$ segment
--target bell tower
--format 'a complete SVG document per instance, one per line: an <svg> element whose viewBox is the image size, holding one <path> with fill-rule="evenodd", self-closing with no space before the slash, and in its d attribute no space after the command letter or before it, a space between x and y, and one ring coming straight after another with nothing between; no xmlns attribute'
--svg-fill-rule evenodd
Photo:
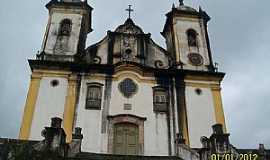
<svg viewBox="0 0 270 160"><path fill-rule="evenodd" d="M176 7L173 4L172 11L167 14L167 20L164 29L162 33L166 40L167 48L174 60L174 64L178 69L182 69L204 71L213 71L214 69L212 59L207 29L207 24L210 19L206 12L201 9L198 11L195 9L185 5L184 4L183 0L180 0L180 3L178 7Z"/></svg>
<svg viewBox="0 0 270 160"><path fill-rule="evenodd" d="M225 115L224 114L221 93L221 83L226 73L217 72L219 71L214 67L213 63L208 34L207 27L210 18L206 12L201 9L197 10L184 4L183 0L179 0L179 6L173 5L172 10L166 14L167 18L162 34L166 40L167 50L172 58L172 68L174 68L179 75L176 75L176 93L178 109L177 110L180 137L183 137L185 144L193 148L197 148L201 147L200 136L211 136L211 126L217 124L222 124L224 133L226 133Z"/></svg>
<svg viewBox="0 0 270 160"><path fill-rule="evenodd" d="M36 59L30 59L29 64L32 71L28 94L25 105L25 107L19 138L26 140L37 140L41 139L40 133L44 126L48 126L50 117L58 117L63 119L63 127L67 136L67 142L71 141L76 104L76 97L78 94L77 86L79 85L78 74L73 72L71 64L75 64L79 58L77 58L85 53L85 46L87 34L91 32L91 16L92 8L88 5L87 0L52 0L45 6L49 11L49 18L40 53L37 55ZM69 67L62 67L67 63Z"/></svg>
<svg viewBox="0 0 270 160"><path fill-rule="evenodd" d="M91 25L91 16L92 8L87 4L87 0L84 1L80 0L52 0L45 6L49 11L49 18L41 50L40 54L37 55L39 59L43 60L66 61L73 61L75 55L82 53L85 48L85 45L88 32L89 34L92 30Z"/></svg>

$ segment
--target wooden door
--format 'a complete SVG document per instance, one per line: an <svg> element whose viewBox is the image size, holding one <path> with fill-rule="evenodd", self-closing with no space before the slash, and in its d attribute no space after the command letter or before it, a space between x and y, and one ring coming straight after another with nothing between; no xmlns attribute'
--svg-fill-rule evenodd
<svg viewBox="0 0 270 160"><path fill-rule="evenodd" d="M129 155L137 155L138 153L138 137L139 135L138 126L133 124L125 123L121 123L123 124L116 124L114 128L114 154Z"/></svg>

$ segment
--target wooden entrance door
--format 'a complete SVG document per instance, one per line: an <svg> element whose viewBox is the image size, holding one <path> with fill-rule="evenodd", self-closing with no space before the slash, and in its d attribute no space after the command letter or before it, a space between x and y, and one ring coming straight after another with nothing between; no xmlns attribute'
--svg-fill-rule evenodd
<svg viewBox="0 0 270 160"><path fill-rule="evenodd" d="M133 124L126 123L122 123L120 124L116 124L114 127L114 154L129 155L137 155L138 153L139 147L138 149L139 144L138 139L139 135L138 126Z"/></svg>

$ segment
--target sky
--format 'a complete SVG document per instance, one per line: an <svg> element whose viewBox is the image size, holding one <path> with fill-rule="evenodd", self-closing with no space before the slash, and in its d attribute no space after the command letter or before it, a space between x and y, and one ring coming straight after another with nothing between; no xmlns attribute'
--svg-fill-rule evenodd
<svg viewBox="0 0 270 160"><path fill-rule="evenodd" d="M269 8L270 4L270 0L262 0L258 1L250 0L185 0L185 4L197 8L200 6L213 18L209 23L209 32L214 61L219 63L219 71L225 72L226 76L222 84L222 95L228 131L231 134L230 139L232 144L239 148L258 148L258 143L264 143L269 150L270 148L270 125L269 121L270 111L270 70L268 57L270 59L270 23L269 19L270 12ZM24 1L20 0L18 1L2 1L0 7L0 80L0 137L17 138L22 118L31 72L27 60L33 58L40 49L48 17L47 9L44 7L48 0L30 0ZM135 12L131 15L136 24L143 28L145 33L151 33L154 41L166 48L164 40L160 33L162 31L165 21L165 14L170 10L173 3L178 4L178 0L116 0L112 1L104 0L88 0L88 3L94 8L93 13L93 27L94 31L88 35L87 46L99 41L105 36L108 30L113 30L119 25L123 23L127 17L127 12L124 10L132 3Z"/></svg>

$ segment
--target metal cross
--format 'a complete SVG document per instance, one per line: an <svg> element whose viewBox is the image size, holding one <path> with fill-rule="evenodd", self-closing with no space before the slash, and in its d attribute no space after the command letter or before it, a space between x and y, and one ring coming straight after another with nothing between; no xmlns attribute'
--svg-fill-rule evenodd
<svg viewBox="0 0 270 160"><path fill-rule="evenodd" d="M129 12L129 18L131 18L131 12L135 11L131 8L132 6L133 5L129 5L129 8L125 10Z"/></svg>
<svg viewBox="0 0 270 160"><path fill-rule="evenodd" d="M184 0L179 0L179 2L181 6L184 5Z"/></svg>

